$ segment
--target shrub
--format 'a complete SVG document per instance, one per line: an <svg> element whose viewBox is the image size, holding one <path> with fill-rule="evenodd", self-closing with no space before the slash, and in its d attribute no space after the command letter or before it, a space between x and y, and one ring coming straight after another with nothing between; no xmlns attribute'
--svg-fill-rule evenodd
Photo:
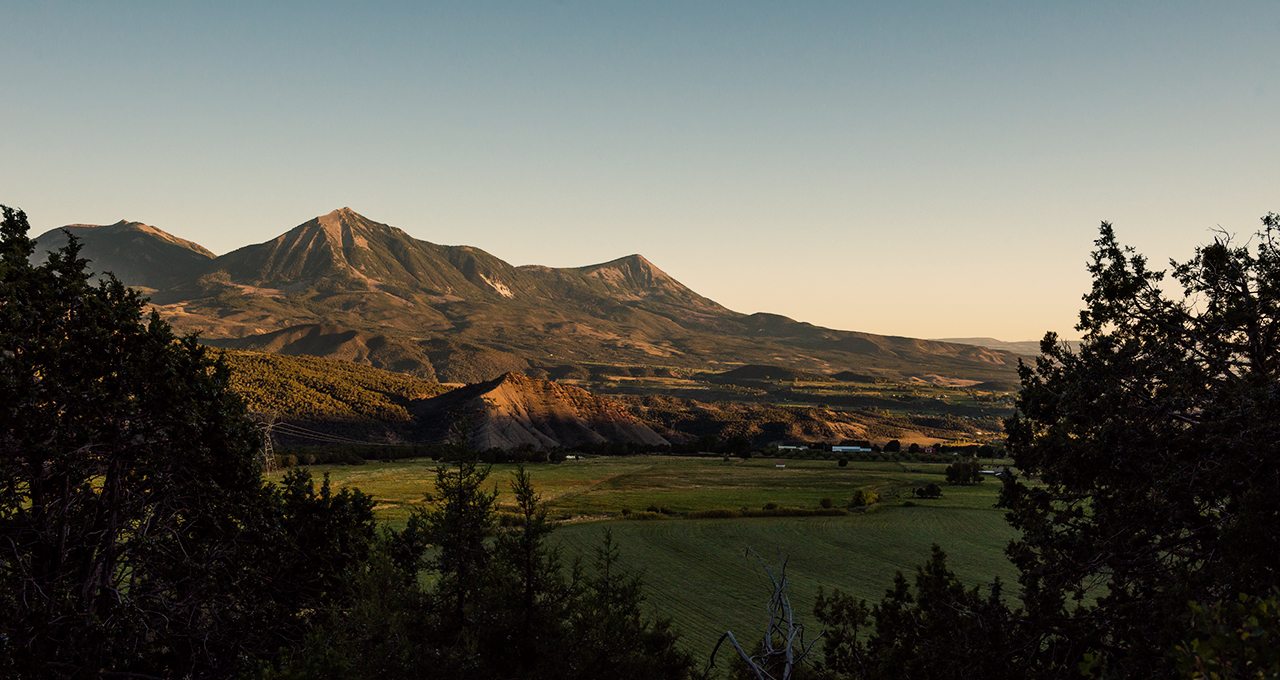
<svg viewBox="0 0 1280 680"><path fill-rule="evenodd" d="M914 493L917 498L930 499L940 498L942 495L942 490L940 486L935 483L931 483L923 487L915 488Z"/></svg>
<svg viewBox="0 0 1280 680"><path fill-rule="evenodd" d="M946 476L948 484L969 485L982 483L981 465L975 460L968 461L958 461L953 463L946 468Z"/></svg>
<svg viewBox="0 0 1280 680"><path fill-rule="evenodd" d="M799 517L822 516L837 516L846 514L845 509L835 508L810 508L788 507L775 507L771 509L745 510L739 514L743 517Z"/></svg>
<svg viewBox="0 0 1280 680"><path fill-rule="evenodd" d="M825 509L829 509L833 507L834 504L831 498L822 498L819 503L820 506Z"/></svg>
<svg viewBox="0 0 1280 680"><path fill-rule="evenodd" d="M879 502L879 496L876 491L869 489L857 489L851 497L849 504L849 508L864 508Z"/></svg>
<svg viewBox="0 0 1280 680"><path fill-rule="evenodd" d="M843 457L839 459L838 464L839 467L847 467L849 463L849 459L847 457Z"/></svg>
<svg viewBox="0 0 1280 680"><path fill-rule="evenodd" d="M769 511L773 510L777 510L779 507L778 503L770 501L764 504L762 509Z"/></svg>

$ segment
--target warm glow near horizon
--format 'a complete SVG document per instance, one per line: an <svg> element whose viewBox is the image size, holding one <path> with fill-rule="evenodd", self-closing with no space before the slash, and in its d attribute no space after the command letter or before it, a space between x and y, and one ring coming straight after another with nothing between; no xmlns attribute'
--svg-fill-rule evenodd
<svg viewBox="0 0 1280 680"><path fill-rule="evenodd" d="M583 265L638 252L699 293L741 312L768 311L831 327L906 336L1035 339L1051 328L1068 337L1088 281L1085 264L1101 219L1156 263L1187 256L1219 226L1244 235L1257 229L1260 215L1280 209L1280 90L1279 5L1273 3L1112 5L996 3L975 7L947 3L647 4L626 7L574 2L445 9L392 3L371 12L336 3L188 5L155 2L130 4L10 3L1 9L0 76L6 101L0 112L0 203L24 208L39 231L71 223L146 222L221 253L269 238L341 205L435 243L474 245L514 264Z"/></svg>

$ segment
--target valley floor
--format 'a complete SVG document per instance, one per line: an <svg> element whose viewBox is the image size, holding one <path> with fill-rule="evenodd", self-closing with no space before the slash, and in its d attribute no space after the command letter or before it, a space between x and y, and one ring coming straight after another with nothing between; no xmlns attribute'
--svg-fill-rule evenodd
<svg viewBox="0 0 1280 680"><path fill-rule="evenodd" d="M909 500L909 489L931 482L944 483L943 465L915 463L853 462L841 469L834 461L750 460L659 456L581 459L529 467L533 479L555 515L569 521L554 535L568 562L579 556L588 561L606 529L612 531L626 564L643 571L651 607L675 621L689 650L703 663L719 635L730 628L743 640L757 637L769 591L766 576L748 548L774 565L786 557L795 611L809 620L818 588L841 589L869 600L879 600L899 569L910 575L936 542L948 553L952 568L967 582L984 585L997 575L1010 585L1015 573L1003 550L1014 534L994 505L999 488L993 479L973 487L945 486L942 499ZM408 460L352 466L315 466L314 474L329 474L335 484L355 486L376 497L379 518L398 525L431 488L436 463L430 460ZM841 509L856 489L875 489L884 499L868 511L838 516L686 519L684 513L712 510L758 510L770 503L783 508L815 509L825 497ZM496 465L490 478L500 492L500 507L510 500L506 488L513 466ZM622 520L624 508L633 516L653 506L672 514L650 521Z"/></svg>

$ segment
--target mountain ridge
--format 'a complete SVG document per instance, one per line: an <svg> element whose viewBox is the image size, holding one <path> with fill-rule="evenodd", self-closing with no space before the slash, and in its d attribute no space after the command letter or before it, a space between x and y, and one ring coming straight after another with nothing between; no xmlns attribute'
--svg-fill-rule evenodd
<svg viewBox="0 0 1280 680"><path fill-rule="evenodd" d="M824 328L771 313L739 314L693 291L639 253L579 267L514 266L476 247L439 245L418 239L400 228L374 221L349 208L340 208L302 223L269 240L214 257L188 258L181 271L146 277L159 283L151 293L154 306L180 330L199 331L210 344L297 354L332 355L451 382L475 382L527 367L614 363L725 370L741 364L765 364L824 374L869 369L892 375L940 374L979 380L1008 378L1017 362L1013 354L976 346ZM135 262L103 257L97 264L102 269ZM151 235L156 243L171 243L162 232Z"/></svg>

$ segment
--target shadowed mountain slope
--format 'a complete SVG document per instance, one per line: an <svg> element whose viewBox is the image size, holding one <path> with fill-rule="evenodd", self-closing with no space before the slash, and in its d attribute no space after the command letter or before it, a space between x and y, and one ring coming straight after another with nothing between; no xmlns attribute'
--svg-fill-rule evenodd
<svg viewBox="0 0 1280 680"><path fill-rule="evenodd" d="M43 261L49 251L63 247L67 242L68 231L82 242L81 256L90 261L90 268L99 272L111 272L124 283L137 287L158 288L174 284L203 269L215 256L201 246L145 224L123 220L109 225L95 225L77 224L51 230L37 237L34 257Z"/></svg>

